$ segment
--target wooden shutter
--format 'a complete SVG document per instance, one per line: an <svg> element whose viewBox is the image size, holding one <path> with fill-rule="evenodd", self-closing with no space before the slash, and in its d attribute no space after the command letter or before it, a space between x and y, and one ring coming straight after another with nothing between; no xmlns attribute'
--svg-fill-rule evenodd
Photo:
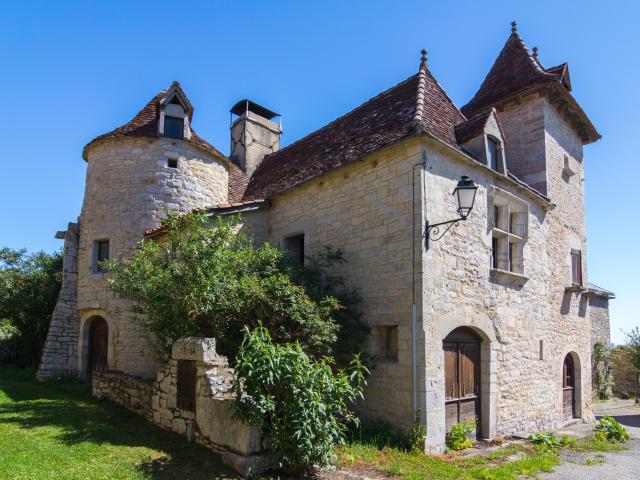
<svg viewBox="0 0 640 480"><path fill-rule="evenodd" d="M178 360L177 387L177 406L182 409L191 411L195 411L196 381L196 369L195 362L190 360Z"/></svg>
<svg viewBox="0 0 640 480"><path fill-rule="evenodd" d="M577 286L583 286L582 271L582 259L580 250L573 249L571 250L572 272L572 285Z"/></svg>

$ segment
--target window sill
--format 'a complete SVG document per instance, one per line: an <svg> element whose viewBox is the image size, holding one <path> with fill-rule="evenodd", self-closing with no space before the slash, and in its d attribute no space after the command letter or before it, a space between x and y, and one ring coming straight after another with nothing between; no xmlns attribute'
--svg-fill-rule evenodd
<svg viewBox="0 0 640 480"><path fill-rule="evenodd" d="M528 282L529 278L524 275L513 272L492 268L490 271L490 280L498 280L505 281L522 286Z"/></svg>
<svg viewBox="0 0 640 480"><path fill-rule="evenodd" d="M573 285L571 286L565 287L565 292L570 293L583 293L587 292L587 288L583 286L579 285Z"/></svg>
<svg viewBox="0 0 640 480"><path fill-rule="evenodd" d="M91 272L91 278L95 280L106 278L109 272Z"/></svg>

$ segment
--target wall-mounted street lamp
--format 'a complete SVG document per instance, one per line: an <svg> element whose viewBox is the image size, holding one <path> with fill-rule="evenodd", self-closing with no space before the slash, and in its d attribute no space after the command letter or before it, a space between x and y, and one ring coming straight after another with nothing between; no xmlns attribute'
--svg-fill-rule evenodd
<svg viewBox="0 0 640 480"><path fill-rule="evenodd" d="M425 239L425 248L429 250L429 241L436 241L442 238L444 235L453 225L457 225L461 220L466 220L473 208L476 194L478 188L472 180L465 176L462 176L452 194L455 196L459 218L434 224L430 224L427 220L425 227L426 228ZM441 234L440 232L440 226L448 225Z"/></svg>

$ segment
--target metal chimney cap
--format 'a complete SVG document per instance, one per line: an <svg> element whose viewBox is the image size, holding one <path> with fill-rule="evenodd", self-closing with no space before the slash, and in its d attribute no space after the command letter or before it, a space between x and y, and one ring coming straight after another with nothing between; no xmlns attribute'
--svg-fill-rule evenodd
<svg viewBox="0 0 640 480"><path fill-rule="evenodd" d="M247 99L242 99L235 104L231 109L230 112L236 115L240 116L244 114L247 110L252 112L266 119L270 120L281 115L268 109L258 104Z"/></svg>

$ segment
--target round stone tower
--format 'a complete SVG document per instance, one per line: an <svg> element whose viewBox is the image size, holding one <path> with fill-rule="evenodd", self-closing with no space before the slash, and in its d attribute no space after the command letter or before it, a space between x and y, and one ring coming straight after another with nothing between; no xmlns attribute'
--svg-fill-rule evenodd
<svg viewBox="0 0 640 480"><path fill-rule="evenodd" d="M183 213L199 208L210 207L227 201L230 161L191 129L193 108L178 83L174 82L172 86L154 97L130 122L93 140L84 149L83 156L87 163L86 187L79 223L77 310L80 318L78 346L78 370L83 377L93 368L106 368L144 376L152 375L156 363L145 332L132 312L131 305L106 288L108 272L103 271L99 262L105 258L122 258L130 255L146 230L157 227L168 210ZM108 327L92 328L96 322Z"/></svg>

